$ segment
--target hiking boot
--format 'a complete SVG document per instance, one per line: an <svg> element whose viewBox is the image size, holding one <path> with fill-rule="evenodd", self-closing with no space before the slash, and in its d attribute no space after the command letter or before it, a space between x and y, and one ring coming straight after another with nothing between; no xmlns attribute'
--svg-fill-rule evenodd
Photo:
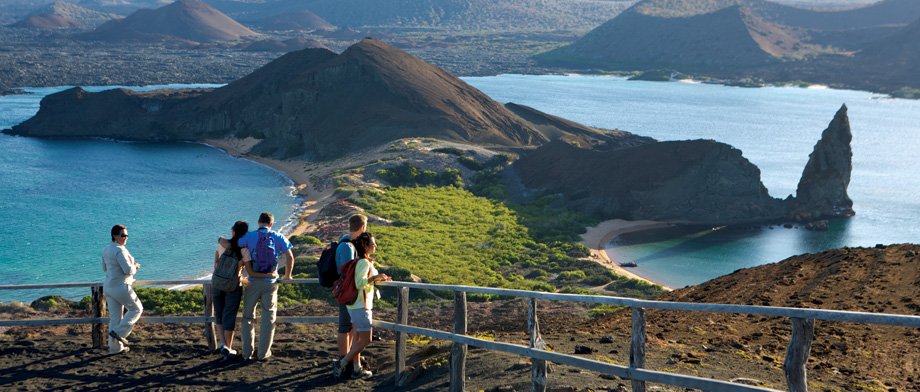
<svg viewBox="0 0 920 392"><path fill-rule="evenodd" d="M129 344L128 340L123 337L119 336L115 331L109 331L109 336L118 341L124 345L128 345Z"/></svg>
<svg viewBox="0 0 920 392"><path fill-rule="evenodd" d="M373 376L373 374L371 371L358 367L356 367L351 374L351 378L354 379L362 379L369 378Z"/></svg>

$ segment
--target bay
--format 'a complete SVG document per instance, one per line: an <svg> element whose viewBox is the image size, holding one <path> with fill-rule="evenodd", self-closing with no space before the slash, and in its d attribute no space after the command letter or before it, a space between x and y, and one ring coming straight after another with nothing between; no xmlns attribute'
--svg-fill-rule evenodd
<svg viewBox="0 0 920 392"><path fill-rule="evenodd" d="M109 232L114 223L125 224L131 232L127 247L142 265L137 279L191 279L207 275L211 271L217 236L230 234L230 228L236 220L247 220L253 227L260 211L272 211L278 221L277 227L292 226L297 200L293 195L292 182L280 173L256 163L235 158L209 146L187 143L128 143L94 139L41 139L0 135L0 237L0 284L33 284L102 281L101 250L110 241ZM29 94L0 97L0 128L7 128L36 114L41 97L63 88L29 88ZM89 294L89 289L0 291L0 301L28 301L46 294L59 294L75 299ZM139 90L162 88L214 87L210 85L166 85L132 88ZM111 87L86 88L95 91Z"/></svg>
<svg viewBox="0 0 920 392"><path fill-rule="evenodd" d="M743 88L698 83L629 81L620 77L580 75L499 75L488 77L469 77L464 80L502 103L513 102L596 127L623 130L663 140L712 139L730 144L742 151L744 156L760 168L763 182L773 196L782 198L793 194L809 154L838 109L846 103L853 132L853 170L849 191L857 215L853 218L833 221L828 232L814 232L796 228L680 228L628 234L614 239L606 249L616 261L638 261L637 273L672 287L696 284L744 268L778 261L794 255L850 246L869 246L920 241L920 183L915 174L920 166L920 101L890 98L883 95L859 91L792 87Z"/></svg>

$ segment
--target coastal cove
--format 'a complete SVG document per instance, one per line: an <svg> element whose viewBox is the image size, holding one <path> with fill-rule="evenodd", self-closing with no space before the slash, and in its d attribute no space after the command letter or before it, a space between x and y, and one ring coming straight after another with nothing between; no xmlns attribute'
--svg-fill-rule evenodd
<svg viewBox="0 0 920 392"><path fill-rule="evenodd" d="M282 230L290 231L297 220L300 201L293 193L292 181L281 172L258 163L232 157L219 149L192 143L129 143L98 139L42 139L0 135L0 146L5 152L0 159L0 219L7 223L0 229L0 256L5 261L0 267L1 284L24 284L101 281L100 251L107 243L107 233L113 223L125 223L131 232L128 247L141 264L138 279L191 279L209 275L217 236L228 235L230 227L237 218L253 223L261 210L274 211ZM29 94L0 97L0 128L5 128L25 120L36 112L41 97L63 88L28 88ZM52 292L32 290L0 292L0 301L29 301ZM88 294L84 290L72 289L53 292L75 300ZM141 89L200 87L214 87L210 85L147 86Z"/></svg>
<svg viewBox="0 0 920 392"><path fill-rule="evenodd" d="M776 262L794 255L841 247L912 242L920 241L920 227L916 223L920 217L920 183L913 174L920 163L915 151L920 150L920 141L915 136L920 129L920 102L860 91L789 87L746 88L694 83L629 81L622 77L577 75L500 75L492 77L472 77L463 79L500 102L514 102L588 125L610 129L620 129L662 140L711 139L731 144L760 169L763 182L772 196L781 198L794 193L806 161L829 118L843 103L848 106L853 135L853 169L849 190L856 216L848 219L832 220L828 231L814 232L802 228L766 227L731 227L714 230L710 227L679 227L620 234L605 247L613 262L637 261L639 266L629 270L653 281L675 288L702 282L742 268Z"/></svg>

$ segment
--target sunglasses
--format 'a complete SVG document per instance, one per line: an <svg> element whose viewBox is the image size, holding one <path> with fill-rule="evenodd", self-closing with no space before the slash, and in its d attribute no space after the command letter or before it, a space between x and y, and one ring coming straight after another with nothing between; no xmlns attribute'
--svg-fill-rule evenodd
<svg viewBox="0 0 920 392"><path fill-rule="evenodd" d="M120 237L124 238L128 238L129 236L129 235L125 233L121 233L120 236Z"/></svg>

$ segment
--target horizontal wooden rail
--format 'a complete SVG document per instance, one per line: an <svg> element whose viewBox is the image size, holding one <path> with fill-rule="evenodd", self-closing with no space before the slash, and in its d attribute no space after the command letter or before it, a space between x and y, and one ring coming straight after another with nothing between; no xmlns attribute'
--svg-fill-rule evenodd
<svg viewBox="0 0 920 392"><path fill-rule="evenodd" d="M75 288L90 287L101 286L101 283L97 282L84 282L82 283L68 283L46 284L35 284L13 285L0 285L0 290L27 290L38 289L61 288Z"/></svg>
<svg viewBox="0 0 920 392"><path fill-rule="evenodd" d="M614 305L635 308L720 313L746 314L767 316L822 320L827 321L861 323L920 328L920 316L885 314L833 310L746 305L673 302L635 299L621 297L551 293L510 289L404 282L380 282L377 286L405 287L418 289L451 291L548 300Z"/></svg>
<svg viewBox="0 0 920 392"><path fill-rule="evenodd" d="M399 332L415 334L495 351L505 352L542 360L579 367L588 370L629 379L659 383L718 392L764 391L775 392L777 390L703 378L635 368L607 363L570 355L537 349L524 346L475 338L468 336L424 328L410 326L375 320L372 324L376 327Z"/></svg>
<svg viewBox="0 0 920 392"><path fill-rule="evenodd" d="M472 346L525 356L537 361L551 361L632 380L632 391L645 392L645 382L658 383L710 391L774 391L769 389L704 378L642 369L645 362L645 309L742 314L790 318L793 324L793 335L788 347L784 370L790 391L807 391L806 367L814 332L814 320L920 328L920 316L799 308L658 301L606 296L551 293L509 289L407 282L381 282L377 285L399 288L397 323L375 321L374 326L397 332L396 385L402 384L401 369L405 368L404 344L399 344L408 332L453 342L452 359L452 389L462 390L465 374L465 346ZM535 304L536 299L614 305L631 308L633 312L633 335L630 351L630 366L616 365L576 356L546 351L536 344L540 339ZM529 298L531 307L531 347L479 339L465 335L466 325L465 321L466 293L483 294L510 297ZM407 325L408 293L409 288L455 292L455 318L454 333L434 330ZM0 290L21 290L86 287L92 287L94 317L82 318L28 320L0 320L0 326L36 326L93 324L93 347L103 347L104 325L109 319L104 317L103 288L99 282L30 285L0 285ZM146 323L204 323L210 346L215 344L213 331L208 335L214 321L209 302L210 291L210 279L193 280L137 281L136 286L190 285L201 286L205 301L204 316L184 316L142 317L140 321ZM284 316L276 318L278 323L336 323L337 317L313 316ZM538 365L532 369L532 382L536 391L545 386L545 373L541 373ZM318 279L293 279L278 281L283 284L318 284Z"/></svg>
<svg viewBox="0 0 920 392"><path fill-rule="evenodd" d="M0 285L0 290L27 290L57 288L71 288L94 287L102 286L102 282L82 282L78 283L63 283L41 284L5 285ZM175 285L201 285L210 283L210 279L197 279L195 280L140 280L134 282L134 286L152 286ZM289 280L279 280L280 283L287 284L317 284L319 279L293 279Z"/></svg>
<svg viewBox="0 0 920 392"><path fill-rule="evenodd" d="M37 319L0 320L0 327L21 326L45 326L108 323L109 317L88 317L86 318ZM139 323L200 323L215 322L215 317L189 316L144 316L140 318ZM338 321L338 317L322 316L278 316L275 321L279 323L302 324L313 324L334 323Z"/></svg>

